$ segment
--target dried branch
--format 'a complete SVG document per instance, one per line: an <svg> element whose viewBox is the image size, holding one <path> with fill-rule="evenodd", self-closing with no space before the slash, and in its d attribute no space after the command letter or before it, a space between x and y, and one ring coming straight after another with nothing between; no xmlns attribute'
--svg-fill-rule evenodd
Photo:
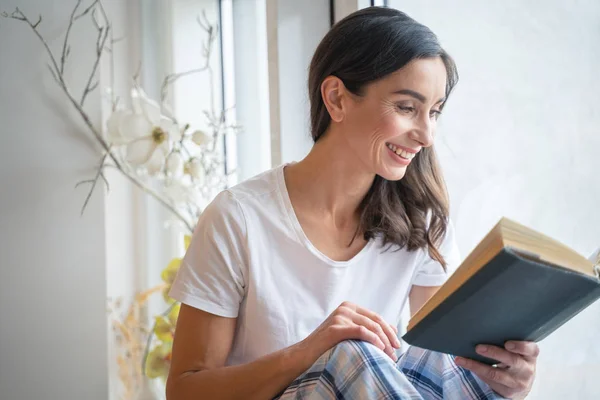
<svg viewBox="0 0 600 400"><path fill-rule="evenodd" d="M66 62L69 36L72 26L73 26L75 14L81 3L81 0L77 0L77 2L71 14L67 30L65 34L62 51L61 60L60 70L61 76L64 72L64 67Z"/></svg>
<svg viewBox="0 0 600 400"><path fill-rule="evenodd" d="M207 70L208 66L209 65L205 65L205 66L195 69L179 73L175 73L167 75L164 79L161 88L161 102L164 102L166 99L168 88L168 86L172 84L177 80L182 77L189 75L195 74Z"/></svg>
<svg viewBox="0 0 600 400"><path fill-rule="evenodd" d="M160 204L166 208L180 220L184 225L190 234L194 229L193 225L182 214L158 193L154 190L149 187L128 172L124 170L122 166L118 167L109 163L104 166L111 168L115 168L119 171L136 186L144 192L157 200ZM111 152L111 158L113 155Z"/></svg>
<svg viewBox="0 0 600 400"><path fill-rule="evenodd" d="M106 186L108 192L109 188L109 184L103 172L105 164L107 157L110 153L110 148L109 151L105 153L100 162L96 175L94 179L82 181L76 184L75 187L76 188L82 184L91 184L91 187L85 200L81 212L82 216L92 195L99 179L102 178Z"/></svg>
<svg viewBox="0 0 600 400"><path fill-rule="evenodd" d="M208 20L204 11L203 14L205 21L203 21L197 16L197 21L200 26L208 35L205 43L203 43L204 52L203 56L206 60L204 65L202 67L179 73L170 74L165 77L161 86L161 104L165 102L167 95L168 86L172 84L177 80L183 77L205 71L210 69L210 58L212 53L213 45L217 37L218 28L212 25ZM212 93L213 89L211 85L211 103L213 100Z"/></svg>
<svg viewBox="0 0 600 400"><path fill-rule="evenodd" d="M79 15L75 16L74 20L77 20L88 14L99 2L99 0L95 0L90 4L91 5L87 8L81 13Z"/></svg>
<svg viewBox="0 0 600 400"><path fill-rule="evenodd" d="M56 78L59 82L62 88L66 87L62 78L62 73L61 73L55 58L46 41L41 35L37 29L37 27L42 20L42 16L40 14L38 21L34 24L20 11L18 6L13 13L9 16L5 13L4 13L6 17L22 21L29 25L37 36L44 46L50 58L55 72L57 76Z"/></svg>
<svg viewBox="0 0 600 400"><path fill-rule="evenodd" d="M93 19L97 28L98 32L96 48L96 58L79 104L83 107L87 95L94 90L97 85L92 85L92 81L95 76L109 35L112 31L108 18L101 2L98 0L93 3L98 4L104 19L106 25L104 27L100 27L96 19L94 10L92 13Z"/></svg>
<svg viewBox="0 0 600 400"><path fill-rule="evenodd" d="M114 164L105 164L105 166L110 166L115 168L119 171L136 186L155 199L164 206L179 219L181 220L190 233L193 232L193 226L183 214L176 209L165 199L162 196L142 182L124 168L116 154L112 152L109 145L92 123L82 106L74 97L66 85L58 63L47 42L41 35L34 24L16 7L16 11L11 14L8 18L23 21L31 27L34 33L42 43L50 59L53 76L71 103L75 108L94 137L98 142ZM105 16L101 1L96 2ZM105 44L104 39L101 43ZM89 89L89 85L85 88Z"/></svg>

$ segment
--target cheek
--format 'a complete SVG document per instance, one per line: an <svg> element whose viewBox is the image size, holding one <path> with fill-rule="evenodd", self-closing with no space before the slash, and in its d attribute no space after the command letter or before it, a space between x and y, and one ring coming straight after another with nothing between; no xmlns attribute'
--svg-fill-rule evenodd
<svg viewBox="0 0 600 400"><path fill-rule="evenodd" d="M396 113L389 113L381 117L379 124L378 131L379 131L381 140L388 141L388 140L402 136L409 132L411 128L411 123L409 119L402 116Z"/></svg>

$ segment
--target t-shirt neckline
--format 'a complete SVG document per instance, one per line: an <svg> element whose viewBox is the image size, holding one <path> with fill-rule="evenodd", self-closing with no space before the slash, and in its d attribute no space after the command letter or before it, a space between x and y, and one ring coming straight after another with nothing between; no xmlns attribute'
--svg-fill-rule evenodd
<svg viewBox="0 0 600 400"><path fill-rule="evenodd" d="M355 262L356 262L368 252L374 241L373 239L369 240L365 246L355 255L350 259L346 261L340 261L334 260L324 254L312 243L303 230L292 205L285 181L284 170L285 167L295 163L285 163L280 165L277 171L277 181L278 183L280 196L290 223L299 241L314 255L330 266L335 267L346 267Z"/></svg>

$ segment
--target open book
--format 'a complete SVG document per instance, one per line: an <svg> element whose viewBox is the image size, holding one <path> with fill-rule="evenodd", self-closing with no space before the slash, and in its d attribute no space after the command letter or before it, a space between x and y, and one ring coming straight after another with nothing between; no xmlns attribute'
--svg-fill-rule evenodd
<svg viewBox="0 0 600 400"><path fill-rule="evenodd" d="M540 341L594 302L600 297L600 261L597 254L591 261L561 243L509 219L503 217L468 256L449 279L438 291L410 320L403 340L412 345L458 356L471 358L490 365L498 362L475 353L476 344L490 344L502 347L507 340Z"/></svg>

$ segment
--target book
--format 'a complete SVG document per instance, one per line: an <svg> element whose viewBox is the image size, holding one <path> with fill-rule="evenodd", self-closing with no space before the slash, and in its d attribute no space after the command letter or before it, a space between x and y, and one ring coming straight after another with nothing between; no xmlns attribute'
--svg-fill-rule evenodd
<svg viewBox="0 0 600 400"><path fill-rule="evenodd" d="M478 354L474 350L477 344L489 344L501 347L509 340L530 341L539 342L594 302L600 297L600 259L589 260L563 244L545 235L507 218L502 218L479 243L441 287L411 318L402 339L411 345L444 353L474 359L490 366L500 362Z"/></svg>

